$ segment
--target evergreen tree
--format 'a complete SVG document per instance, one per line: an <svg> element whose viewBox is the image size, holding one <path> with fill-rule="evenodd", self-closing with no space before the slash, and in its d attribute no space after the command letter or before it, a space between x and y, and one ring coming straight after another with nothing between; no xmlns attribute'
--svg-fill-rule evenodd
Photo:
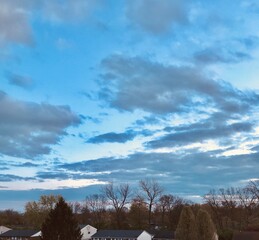
<svg viewBox="0 0 259 240"><path fill-rule="evenodd" d="M201 240L215 240L216 238L216 229L214 225L210 216L207 211L200 209L198 212L196 220L197 227L197 231L198 239Z"/></svg>
<svg viewBox="0 0 259 240"><path fill-rule="evenodd" d="M185 206L182 211L181 214L180 218L176 231L176 240L196 240L197 238L196 225L195 221L195 217L193 213L191 208L189 206Z"/></svg>
<svg viewBox="0 0 259 240"><path fill-rule="evenodd" d="M54 209L52 209L42 225L42 230L41 228L42 235L41 239L44 240L81 240L82 235L78 224L74 217L71 209L62 197L60 197L59 201L56 205Z"/></svg>

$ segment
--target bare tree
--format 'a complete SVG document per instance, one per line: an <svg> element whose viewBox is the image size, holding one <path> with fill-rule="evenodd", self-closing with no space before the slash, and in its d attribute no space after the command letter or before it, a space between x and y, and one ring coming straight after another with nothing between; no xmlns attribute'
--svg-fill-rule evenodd
<svg viewBox="0 0 259 240"><path fill-rule="evenodd" d="M163 191L162 187L154 180L146 179L140 181L139 184L144 200L145 198L146 203L148 206L148 220L149 226L151 223L151 218L152 210L154 205L161 195Z"/></svg>
<svg viewBox="0 0 259 240"><path fill-rule="evenodd" d="M255 181L250 181L246 188L247 188L247 189L250 193L254 195L254 198L258 199L257 200L257 204L259 201L259 180Z"/></svg>
<svg viewBox="0 0 259 240"><path fill-rule="evenodd" d="M251 182L247 187L243 188L234 188L220 189L217 191L213 190L208 194L204 198L206 202L211 208L215 218L216 218L217 226L222 229L223 227L241 230L246 228L248 226L257 206L256 183Z"/></svg>
<svg viewBox="0 0 259 240"><path fill-rule="evenodd" d="M85 202L85 208L89 210L91 214L91 218L94 226L98 227L96 228L100 228L104 227L105 223L106 215L106 210L108 203L108 202L105 196L101 194L94 194L86 197Z"/></svg>
<svg viewBox="0 0 259 240"><path fill-rule="evenodd" d="M170 194L166 194L168 195L163 195L159 198L159 202L157 206L157 208L161 215L161 223L162 227L171 229L176 228L180 215L181 211L183 207L186 202L185 200L177 196L172 195Z"/></svg>
<svg viewBox="0 0 259 240"><path fill-rule="evenodd" d="M218 228L223 228L222 218L221 203L220 198L218 193L213 189L214 190L210 190L210 192L204 196L204 199L206 203L211 209L215 218Z"/></svg>
<svg viewBox="0 0 259 240"><path fill-rule="evenodd" d="M219 194L221 203L225 211L226 215L226 225L229 227L233 228L237 227L234 225L238 223L238 214L237 209L239 205L239 203L237 189L232 187L231 188L223 189L219 189Z"/></svg>
<svg viewBox="0 0 259 240"><path fill-rule="evenodd" d="M113 183L111 183L109 184L104 186L102 189L103 194L106 196L110 203L114 208L115 209L117 226L120 229L122 225L123 221L122 222L122 217L124 209L129 202L129 199L131 194L131 190L128 184L119 184L121 185L115 187Z"/></svg>
<svg viewBox="0 0 259 240"><path fill-rule="evenodd" d="M241 211L240 222L240 230L243 228L248 226L249 224L250 217L252 216L257 204L257 199L255 195L251 192L250 191L248 187L244 187L246 188L241 188L237 189L238 200L239 202L239 207Z"/></svg>

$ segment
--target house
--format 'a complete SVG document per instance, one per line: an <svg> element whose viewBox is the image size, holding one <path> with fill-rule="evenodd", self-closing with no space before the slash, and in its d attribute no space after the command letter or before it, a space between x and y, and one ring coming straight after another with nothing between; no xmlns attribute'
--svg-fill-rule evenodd
<svg viewBox="0 0 259 240"><path fill-rule="evenodd" d="M232 240L258 240L259 238L259 232L236 232L238 233L234 233Z"/></svg>
<svg viewBox="0 0 259 240"><path fill-rule="evenodd" d="M94 235L97 231L97 229L90 225L80 225L81 232L82 236L82 240L87 240L91 239L92 235Z"/></svg>
<svg viewBox="0 0 259 240"><path fill-rule="evenodd" d="M0 239L3 240L28 240L35 239L33 240L40 239L39 235L39 231L35 230L10 230L5 232L1 234L0 235Z"/></svg>
<svg viewBox="0 0 259 240"><path fill-rule="evenodd" d="M12 229L9 228L4 226L0 226L0 234L1 234L10 230Z"/></svg>
<svg viewBox="0 0 259 240"><path fill-rule="evenodd" d="M92 236L92 240L152 240L152 235L149 233L143 230L98 230L97 233Z"/></svg>
<svg viewBox="0 0 259 240"><path fill-rule="evenodd" d="M79 225L81 232L82 236L82 240L90 240L93 234L95 234L97 231L98 230L90 225ZM31 239L35 240L39 238L40 240L41 235L41 231L37 231L36 233L31 236ZM21 240L19 239L14 239L17 240Z"/></svg>

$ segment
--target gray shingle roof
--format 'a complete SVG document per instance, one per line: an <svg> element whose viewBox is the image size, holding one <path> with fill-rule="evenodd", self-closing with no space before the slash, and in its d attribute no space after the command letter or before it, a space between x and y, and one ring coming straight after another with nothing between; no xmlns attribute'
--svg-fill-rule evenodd
<svg viewBox="0 0 259 240"><path fill-rule="evenodd" d="M163 239L174 239L175 235L174 237L174 231L164 230L147 230L147 232L149 232L152 236L153 234L154 238Z"/></svg>
<svg viewBox="0 0 259 240"><path fill-rule="evenodd" d="M100 230L91 237L93 238L136 238L144 231L142 230Z"/></svg>
<svg viewBox="0 0 259 240"><path fill-rule="evenodd" d="M0 234L0 237L30 237L40 231L36 230L10 230L4 233Z"/></svg>

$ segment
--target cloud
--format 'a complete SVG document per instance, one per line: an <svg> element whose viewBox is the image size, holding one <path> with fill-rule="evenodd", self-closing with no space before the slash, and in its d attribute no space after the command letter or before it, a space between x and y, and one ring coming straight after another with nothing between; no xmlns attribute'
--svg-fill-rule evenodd
<svg viewBox="0 0 259 240"><path fill-rule="evenodd" d="M237 40L241 43L245 45L244 46L248 49L253 49L258 46L259 40L259 38L256 36L247 36L249 37L240 38Z"/></svg>
<svg viewBox="0 0 259 240"><path fill-rule="evenodd" d="M241 91L235 88L230 84L224 81L217 81L206 76L199 68L184 66L164 65L160 63L150 61L146 59L138 57L127 57L120 55L112 55L102 61L102 66L106 72L101 76L99 97L109 103L111 107L117 108L119 110L133 111L139 109L155 114L180 113L203 110L208 112L213 109L218 111L222 111L231 114L241 114L250 110L257 105L259 101L259 97L255 92Z"/></svg>
<svg viewBox="0 0 259 240"><path fill-rule="evenodd" d="M156 116L154 115L149 115L151 116L146 116L142 118L144 119L139 119L135 121L137 122L133 123L137 126L151 125L155 125L159 124L161 120Z"/></svg>
<svg viewBox="0 0 259 240"><path fill-rule="evenodd" d="M66 179L71 178L71 174L65 172L57 171L49 171L45 172L43 171L39 171L36 176L38 177L36 178L43 179L55 179L62 180Z"/></svg>
<svg viewBox="0 0 259 240"><path fill-rule="evenodd" d="M75 22L77 23L84 20L96 7L102 3L102 0L54 0L50 1L38 0L37 1L31 0L1 0L0 17L0 46L12 43L20 44L28 46L32 46L34 44L32 24L33 18L36 14L41 14L37 16L43 17L46 21L57 22ZM64 41L60 44L64 46Z"/></svg>
<svg viewBox="0 0 259 240"><path fill-rule="evenodd" d="M43 13L47 20L50 20L56 22L79 22L84 20L96 7L102 3L102 0L86 0L88 1L82 0L54 0L50 1L45 1L41 2L43 3L42 10L43 8Z"/></svg>
<svg viewBox="0 0 259 240"><path fill-rule="evenodd" d="M67 172L81 177L97 178L101 181L128 182L135 188L137 184L136 179L139 179L139 176L144 176L148 178L153 178L162 183L165 188L172 193L177 194L182 193L182 189L185 189L185 194L204 194L212 188L231 186L237 183L240 179L256 177L258 167L258 152L249 154L228 156L218 155L219 151L213 151L201 152L197 149L191 149L184 152L181 151L172 153L135 153L123 158L103 158L92 160L83 161L55 166L61 171Z"/></svg>
<svg viewBox="0 0 259 240"><path fill-rule="evenodd" d="M23 76L18 74L13 74L15 73L8 72L6 75L7 78L9 82L9 84L15 85L22 88L27 89L31 88L33 83L32 79L31 78L27 76Z"/></svg>
<svg viewBox="0 0 259 240"><path fill-rule="evenodd" d="M100 143L109 142L114 143L112 142L124 143L126 142L134 139L136 135L132 132L128 132L130 131L123 133L116 133L112 132L99 135L91 138L86 141L89 143Z"/></svg>
<svg viewBox="0 0 259 240"><path fill-rule="evenodd" d="M111 132L95 136L87 140L87 143L103 143L107 142L112 143L125 143L125 142L133 140L136 137L141 135L143 136L147 136L152 135L151 131L145 130L139 131L127 130L127 131L123 133L119 133Z"/></svg>
<svg viewBox="0 0 259 240"><path fill-rule="evenodd" d="M19 180L17 181L23 180L27 181L34 180L34 178L26 177L21 177L16 175L8 174L0 174L0 182L10 182L15 181Z"/></svg>
<svg viewBox="0 0 259 240"><path fill-rule="evenodd" d="M17 164L13 164L13 166L20 167L27 167L25 168L33 167L37 167L40 165L38 164L37 164L29 162L24 162L26 163Z"/></svg>
<svg viewBox="0 0 259 240"><path fill-rule="evenodd" d="M242 61L250 60L251 58L251 56L247 53L238 51L234 51L234 52L228 50L218 49L214 48L216 49L206 49L195 53L194 55L194 59L199 62L204 64L219 63L238 63Z"/></svg>
<svg viewBox="0 0 259 240"><path fill-rule="evenodd" d="M0 170L9 170L9 168L7 167L0 167Z"/></svg>
<svg viewBox="0 0 259 240"><path fill-rule="evenodd" d="M255 91L242 91L236 88L226 81L218 81L206 75L199 67L167 65L145 59L138 57L126 57L122 55L112 55L102 61L102 66L105 70L100 82L100 98L105 101L112 107L122 111L131 111L142 110L146 112L147 116L133 123L140 128L146 125L153 125L157 131L150 135L148 142L144 143L145 139L141 139L148 151L156 150L161 148L184 147L191 144L198 143L202 144L207 141L212 140L219 144L231 145L230 142L240 134L244 137L251 138L255 127L259 124L255 114L258 110L259 96ZM117 135L109 133L92 139L97 143L103 141L108 141L109 138L115 141L116 137L122 137L124 142L132 139L133 136L124 134ZM238 142L239 138L234 141Z"/></svg>
<svg viewBox="0 0 259 240"><path fill-rule="evenodd" d="M41 155L50 153L51 149L51 145L57 144L66 133L66 128L79 125L81 120L77 115L72 112L68 106L56 106L45 103L38 104L38 103L19 101L12 98L3 92L0 92L0 132L1 136L0 143L0 153L3 154L16 157L30 158L34 158Z"/></svg>
<svg viewBox="0 0 259 240"><path fill-rule="evenodd" d="M245 179L256 178L258 174L258 152L240 155L225 156L221 154L224 150L211 151L201 152L199 149L195 148L184 151L178 151L167 153L157 153L153 152L147 153L139 152L131 154L126 157L110 157L91 160L80 161L72 163L57 163L46 170L39 171L33 179L35 181L33 186L42 189L48 189L51 180L56 185L51 187L54 189L59 189L69 183L67 191L68 195L75 191L71 188L85 189L88 193L88 188L81 188L81 186L86 186L90 183L96 184L96 190L102 184L109 181L129 183L133 188L137 188L139 176L145 176L145 178L151 178L155 179L162 184L166 191L175 194L180 194L185 197L198 194L202 195L207 192L212 188L216 188L232 186L236 186L241 179ZM29 179L20 179L13 175L11 175L9 180L13 182L11 187L15 189L28 189L25 185L26 181L32 181ZM18 187L15 181L22 181ZM8 175L2 177L7 182Z"/></svg>
<svg viewBox="0 0 259 240"><path fill-rule="evenodd" d="M160 34L165 32L169 30L174 24L178 23L182 23L187 21L187 15L185 6L183 2L179 0L127 0L126 10L126 14L129 20L138 26L145 31L155 34Z"/></svg>
<svg viewBox="0 0 259 240"><path fill-rule="evenodd" d="M170 147L181 146L196 143L201 143L206 140L216 140L225 139L237 134L242 133L248 133L253 130L254 124L249 122L238 122L230 124L226 124L226 118L224 117L219 118L218 116L212 115L211 117L201 122L172 128L166 128L166 131L170 129L171 133L163 135L163 136L149 142L145 145L149 148L157 148Z"/></svg>
<svg viewBox="0 0 259 240"><path fill-rule="evenodd" d="M14 1L6 0L1 0L0 17L0 45L4 45L10 43L17 43L30 46L33 42L32 37L32 33L31 28L29 22L29 18L28 13L26 9L29 5L29 1L25 1L13 0Z"/></svg>

